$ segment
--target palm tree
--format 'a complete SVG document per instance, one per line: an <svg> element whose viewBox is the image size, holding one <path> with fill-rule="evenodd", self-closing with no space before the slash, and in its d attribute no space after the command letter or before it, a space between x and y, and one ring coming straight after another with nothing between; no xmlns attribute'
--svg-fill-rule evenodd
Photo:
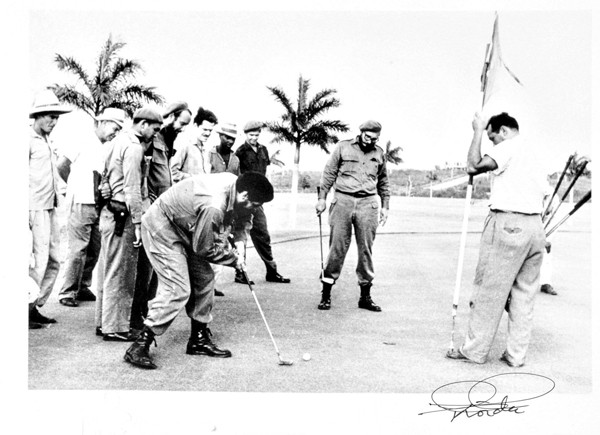
<svg viewBox="0 0 600 435"><path fill-rule="evenodd" d="M333 89L325 89L320 91L309 102L307 95L310 85L310 80L304 78L300 75L298 82L298 99L295 107L282 89L277 87L267 87L274 97L285 109L280 122L267 122L267 127L275 136L273 143L286 142L295 145L294 164L292 175L292 194L296 196L298 189L300 151L303 144L318 146L325 152L329 153L328 145L339 141L335 133L348 131L347 125L339 120L324 120L320 119L328 110L340 106L340 101L333 96L337 91Z"/></svg>
<svg viewBox="0 0 600 435"><path fill-rule="evenodd" d="M386 144L385 155L385 157L386 161L391 163L397 165L403 162L403 160L399 155L401 151L403 151L402 147L398 147L392 148L391 142L389 139Z"/></svg>
<svg viewBox="0 0 600 435"><path fill-rule="evenodd" d="M59 69L74 74L78 81L74 84L55 85L51 87L61 101L68 103L82 110L92 117L99 115L106 107L113 107L122 109L131 117L135 111L145 103L153 103L160 104L164 103L164 98L155 92L155 88L142 85L132 82L138 73L143 71L141 64L134 60L120 58L116 55L126 44L122 42L114 42L110 34L98 57L95 72L93 76L87 73L78 61L71 57L56 54L55 61Z"/></svg>

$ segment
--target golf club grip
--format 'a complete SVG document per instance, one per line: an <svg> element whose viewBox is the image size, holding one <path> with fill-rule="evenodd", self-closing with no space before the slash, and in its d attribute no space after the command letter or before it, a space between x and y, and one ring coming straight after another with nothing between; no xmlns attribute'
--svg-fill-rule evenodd
<svg viewBox="0 0 600 435"><path fill-rule="evenodd" d="M318 186L316 187L318 198L320 195L320 190L321 190L320 186Z"/></svg>
<svg viewBox="0 0 600 435"><path fill-rule="evenodd" d="M584 162L581 166L573 179L567 189L563 195L562 200L566 199L567 196L570 191L578 179L584 171L587 164L587 162Z"/></svg>

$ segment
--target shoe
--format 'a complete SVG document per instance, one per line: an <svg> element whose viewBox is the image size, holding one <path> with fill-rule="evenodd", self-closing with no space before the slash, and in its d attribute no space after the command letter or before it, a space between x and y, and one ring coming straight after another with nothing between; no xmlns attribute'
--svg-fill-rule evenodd
<svg viewBox="0 0 600 435"><path fill-rule="evenodd" d="M39 329L43 328L43 326L42 324L30 321L29 322L29 329Z"/></svg>
<svg viewBox="0 0 600 435"><path fill-rule="evenodd" d="M37 307L34 306L31 310L29 316L29 321L31 322L43 324L50 324L58 322L55 319L49 318L43 315L38 311Z"/></svg>
<svg viewBox="0 0 600 435"><path fill-rule="evenodd" d="M102 337L104 335L102 331L102 328L98 326L98 328L97 326L95 330L95 334L96 336L100 336Z"/></svg>
<svg viewBox="0 0 600 435"><path fill-rule="evenodd" d="M289 283L292 281L288 278L286 278L280 275L279 273L275 272L271 272L266 274L266 281L268 282L283 283Z"/></svg>
<svg viewBox="0 0 600 435"><path fill-rule="evenodd" d="M523 363L519 365L512 363L508 358L505 352L503 354L499 359L499 361L501 361L507 364L509 367L516 368L522 367L525 364Z"/></svg>
<svg viewBox="0 0 600 435"><path fill-rule="evenodd" d="M60 304L70 307L78 307L78 305L79 305L75 299L71 298L65 298L59 300Z"/></svg>
<svg viewBox="0 0 600 435"><path fill-rule="evenodd" d="M191 355L203 355L221 358L227 358L232 356L232 353L228 350L219 348L211 341L210 337L212 334L209 328L203 323L192 320L192 332L186 348L186 354Z"/></svg>
<svg viewBox="0 0 600 435"><path fill-rule="evenodd" d="M554 289L552 285L548 284L543 284L540 289L541 292L551 295L557 295L557 293Z"/></svg>
<svg viewBox="0 0 600 435"><path fill-rule="evenodd" d="M380 307L373 302L370 296L361 296L358 302L358 307L364 309L371 311L378 312L382 311Z"/></svg>
<svg viewBox="0 0 600 435"><path fill-rule="evenodd" d="M125 342L131 342L135 341L138 337L137 335L133 334L130 332L118 332L114 333L111 333L103 334L103 341Z"/></svg>
<svg viewBox="0 0 600 435"><path fill-rule="evenodd" d="M331 307L331 302L330 298L322 297L318 307L319 310L329 310Z"/></svg>
<svg viewBox="0 0 600 435"><path fill-rule="evenodd" d="M153 362L149 354L149 348L151 343L154 342L156 348L156 342L154 338L154 333L149 328L145 327L133 343L127 350L124 356L124 360L129 363L138 367L146 369L156 369L157 367Z"/></svg>
<svg viewBox="0 0 600 435"><path fill-rule="evenodd" d="M224 293L216 289L214 291L214 295L220 297L226 296L224 294Z"/></svg>
<svg viewBox="0 0 600 435"><path fill-rule="evenodd" d="M255 284L254 281L251 280L248 282L245 277L244 274L238 273L236 272L234 281L235 283L246 284L254 285Z"/></svg>
<svg viewBox="0 0 600 435"><path fill-rule="evenodd" d="M88 289L84 289L79 291L76 297L77 301L96 301L96 296Z"/></svg>
<svg viewBox="0 0 600 435"><path fill-rule="evenodd" d="M463 361L467 362L471 362L471 360L464 355L459 350L451 349L453 350L449 350L446 354L445 357L450 359Z"/></svg>

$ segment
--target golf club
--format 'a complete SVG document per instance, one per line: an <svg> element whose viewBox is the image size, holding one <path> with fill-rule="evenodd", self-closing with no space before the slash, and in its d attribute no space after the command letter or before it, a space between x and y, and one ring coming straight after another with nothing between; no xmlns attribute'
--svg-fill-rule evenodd
<svg viewBox="0 0 600 435"><path fill-rule="evenodd" d="M586 160L580 167L570 184L563 195L555 209L553 211L551 215L548 219L545 224L544 229L546 229L556 214L558 210L568 195L578 179L584 171L587 164Z"/></svg>
<svg viewBox="0 0 600 435"><path fill-rule="evenodd" d="M557 182L556 186L552 195L542 215L542 222L544 222L550 210L551 205L554 198L559 189L560 186L566 173L567 172L574 157L574 154L571 154L568 159L564 169Z"/></svg>
<svg viewBox="0 0 600 435"><path fill-rule="evenodd" d="M261 307L251 284L250 285L250 280L245 269L242 269L242 272L247 283L253 296L260 313L268 332L276 351L279 361L279 365L292 366L294 362L290 360L286 360L281 357L280 352L276 343L273 336Z"/></svg>
<svg viewBox="0 0 600 435"><path fill-rule="evenodd" d="M452 327L450 349L454 351L454 343L455 321L457 313L459 295L461 284L465 250L469 216L473 185L473 176L469 176L467 187L465 203L465 209L463 217L461 236L455 285L452 310Z"/></svg>
<svg viewBox="0 0 600 435"><path fill-rule="evenodd" d="M323 279L324 275L324 257L323 252L322 231L322 223L321 214L318 215L319 225L319 233L320 245L321 265L321 279ZM317 190L318 198L320 195L320 186L317 186Z"/></svg>
<svg viewBox="0 0 600 435"><path fill-rule="evenodd" d="M591 199L592 194L591 189L581 198L567 215L566 215L555 225L546 233L546 237L550 236L557 229L571 216L584 204Z"/></svg>

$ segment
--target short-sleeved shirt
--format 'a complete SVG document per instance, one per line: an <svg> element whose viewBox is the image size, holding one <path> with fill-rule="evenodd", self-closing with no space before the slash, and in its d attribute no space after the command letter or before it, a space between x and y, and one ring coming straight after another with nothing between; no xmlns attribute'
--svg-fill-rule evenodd
<svg viewBox="0 0 600 435"><path fill-rule="evenodd" d="M359 146L359 136L354 139L341 141L337 144L324 168L321 179L321 198L326 198L328 192L334 187L336 191L358 197L364 197L378 194L381 198L383 208L389 208L390 191L383 148L376 146L366 152Z"/></svg>
<svg viewBox="0 0 600 435"><path fill-rule="evenodd" d="M56 166L56 155L54 151L52 142L48 136L44 138L32 129L30 130L29 153L29 210L48 210L53 208L57 205L58 183L58 174Z"/></svg>
<svg viewBox="0 0 600 435"><path fill-rule="evenodd" d="M270 160L267 148L261 144L257 144L257 151L254 151L251 145L246 142L238 148L235 153L239 159L240 163L240 173L243 174L247 172L256 172L266 176L266 167L270 164Z"/></svg>
<svg viewBox="0 0 600 435"><path fill-rule="evenodd" d="M538 160L520 135L509 139L505 140L494 146L486 154L496 162L498 168L491 172L491 185L490 208L494 210L510 211L528 214L538 214L542 212L543 204L547 182L545 175L537 164Z"/></svg>
<svg viewBox="0 0 600 435"><path fill-rule="evenodd" d="M105 164L104 146L92 129L83 137L78 137L77 141L62 149L62 153L71 163L71 167L68 180L67 189L67 196L72 199L74 203L85 204L95 204L93 171L97 171L100 175L103 172Z"/></svg>
<svg viewBox="0 0 600 435"><path fill-rule="evenodd" d="M231 152L230 154L228 163L226 163L222 156L218 151L218 146L215 146L210 152L209 156L210 166L211 167L210 172L213 173L229 172L235 175L240 175L240 162L238 158L235 153Z"/></svg>

